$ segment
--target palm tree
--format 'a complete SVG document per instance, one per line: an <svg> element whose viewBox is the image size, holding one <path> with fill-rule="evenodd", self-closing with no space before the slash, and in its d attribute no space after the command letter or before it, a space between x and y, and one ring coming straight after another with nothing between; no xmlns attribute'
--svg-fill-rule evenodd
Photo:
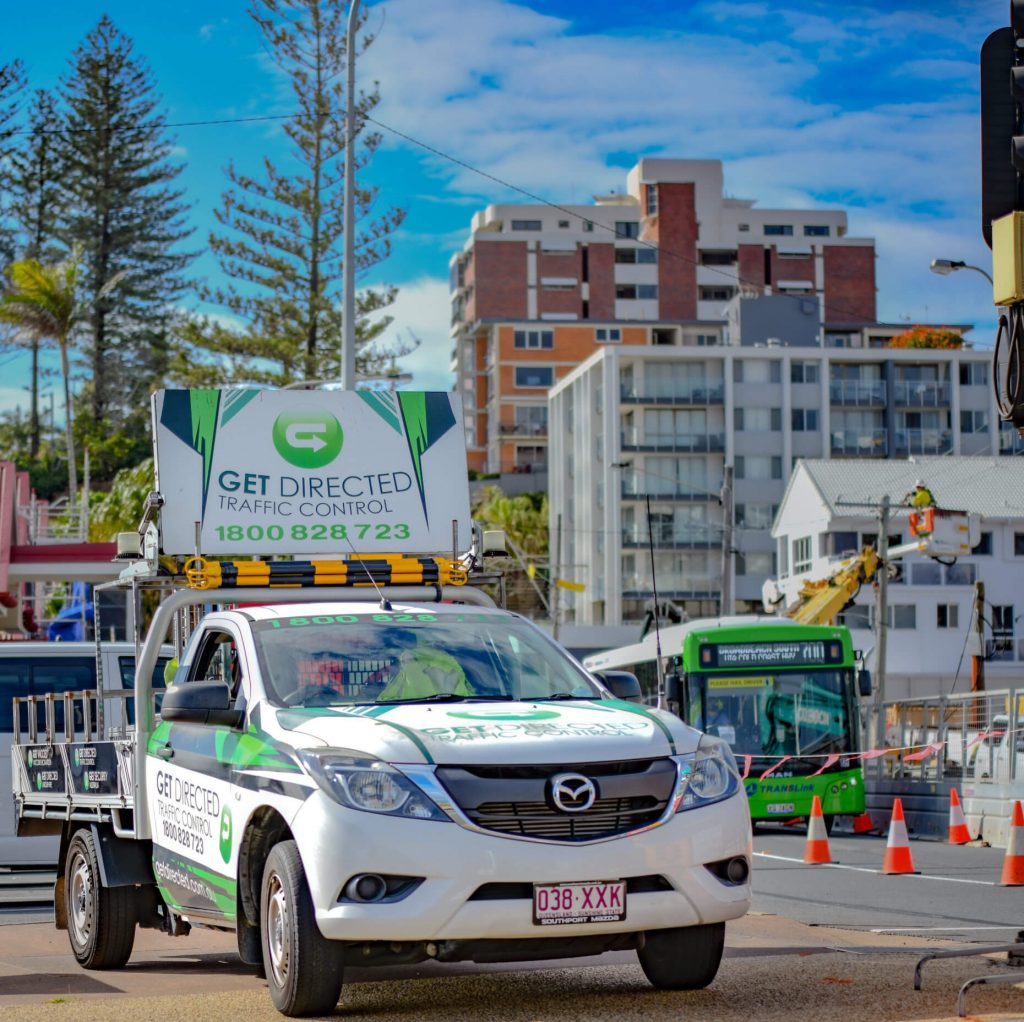
<svg viewBox="0 0 1024 1022"><path fill-rule="evenodd" d="M47 265L33 259L24 259L12 263L8 270L9 283L6 292L0 298L0 319L13 324L33 339L57 341L60 353L64 390L70 509L74 509L77 496L77 474L70 391L69 342L83 312L77 296L82 254L76 249L62 263Z"/></svg>

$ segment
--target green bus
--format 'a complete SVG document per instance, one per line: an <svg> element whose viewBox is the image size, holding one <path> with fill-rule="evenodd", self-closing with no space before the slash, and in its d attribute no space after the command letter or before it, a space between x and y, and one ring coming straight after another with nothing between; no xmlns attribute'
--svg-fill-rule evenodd
<svg viewBox="0 0 1024 1022"><path fill-rule="evenodd" d="M753 821L782 821L810 815L814 794L819 796L829 830L835 816L864 813L865 797L862 766L850 755L859 751L858 694L869 695L869 679L857 667L848 629L840 626L805 625L774 617L731 617L698 620L661 629L660 637L668 707L698 729L725 739L732 748L744 777ZM592 655L583 662L590 671L627 670L638 676L647 703L657 703L657 637L650 632L640 643Z"/></svg>

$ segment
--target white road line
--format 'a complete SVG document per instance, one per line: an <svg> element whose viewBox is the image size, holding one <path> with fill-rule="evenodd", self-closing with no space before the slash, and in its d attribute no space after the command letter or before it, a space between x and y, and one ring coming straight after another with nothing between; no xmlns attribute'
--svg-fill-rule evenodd
<svg viewBox="0 0 1024 1022"><path fill-rule="evenodd" d="M951 932L974 931L1009 930L1021 929L1019 925L1005 925L1003 926L959 926L937 927L914 927L892 928L873 928L867 932L882 934L916 932Z"/></svg>
<svg viewBox="0 0 1024 1022"><path fill-rule="evenodd" d="M972 879L947 877L921 874L899 874L910 878L923 879L931 879L949 882L988 886L998 886L997 882ZM808 868L829 868L880 875L885 875L882 870L863 867L857 867L835 863L819 864ZM754 852L753 856L779 861L789 862L804 865L802 859L780 856L765 852Z"/></svg>

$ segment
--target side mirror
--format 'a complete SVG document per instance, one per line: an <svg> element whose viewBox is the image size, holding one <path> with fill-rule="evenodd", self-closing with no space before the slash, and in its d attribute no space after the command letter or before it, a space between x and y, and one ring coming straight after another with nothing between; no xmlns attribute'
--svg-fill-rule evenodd
<svg viewBox="0 0 1024 1022"><path fill-rule="evenodd" d="M858 689L860 697L870 697L872 693L872 681L870 671L863 669L858 672Z"/></svg>
<svg viewBox="0 0 1024 1022"><path fill-rule="evenodd" d="M224 725L235 728L241 726L244 721L244 712L230 707L230 692L226 684L215 681L196 681L173 686L164 694L160 710L161 720L185 723Z"/></svg>
<svg viewBox="0 0 1024 1022"><path fill-rule="evenodd" d="M675 704L680 708L682 704L683 693L682 678L678 673L672 672L665 677L666 693L666 702Z"/></svg>
<svg viewBox="0 0 1024 1022"><path fill-rule="evenodd" d="M643 702L641 686L636 676L629 672L621 671L606 671L596 675L599 679L612 693L615 697L624 701L639 703Z"/></svg>

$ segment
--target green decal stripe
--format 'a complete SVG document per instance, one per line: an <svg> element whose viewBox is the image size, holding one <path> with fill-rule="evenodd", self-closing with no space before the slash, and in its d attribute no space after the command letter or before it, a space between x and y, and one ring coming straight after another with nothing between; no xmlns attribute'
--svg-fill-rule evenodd
<svg viewBox="0 0 1024 1022"><path fill-rule="evenodd" d="M382 419L396 432L401 433L401 425L398 413L396 400L389 392L358 390L357 393L362 400Z"/></svg>
<svg viewBox="0 0 1024 1022"><path fill-rule="evenodd" d="M385 726L393 728L402 734L414 744L425 758L428 764L432 764L435 762L426 746L418 734L414 731L392 721L381 720L377 720L376 723Z"/></svg>
<svg viewBox="0 0 1024 1022"><path fill-rule="evenodd" d="M240 388L222 391L223 409L220 422L221 426L225 425L259 394L259 390L252 388Z"/></svg>
<svg viewBox="0 0 1024 1022"><path fill-rule="evenodd" d="M654 724L660 729L670 746L671 754L677 754L677 749L674 738L670 730L664 722L647 708L639 704L631 703L620 700L611 700L609 704L622 711L643 717Z"/></svg>

